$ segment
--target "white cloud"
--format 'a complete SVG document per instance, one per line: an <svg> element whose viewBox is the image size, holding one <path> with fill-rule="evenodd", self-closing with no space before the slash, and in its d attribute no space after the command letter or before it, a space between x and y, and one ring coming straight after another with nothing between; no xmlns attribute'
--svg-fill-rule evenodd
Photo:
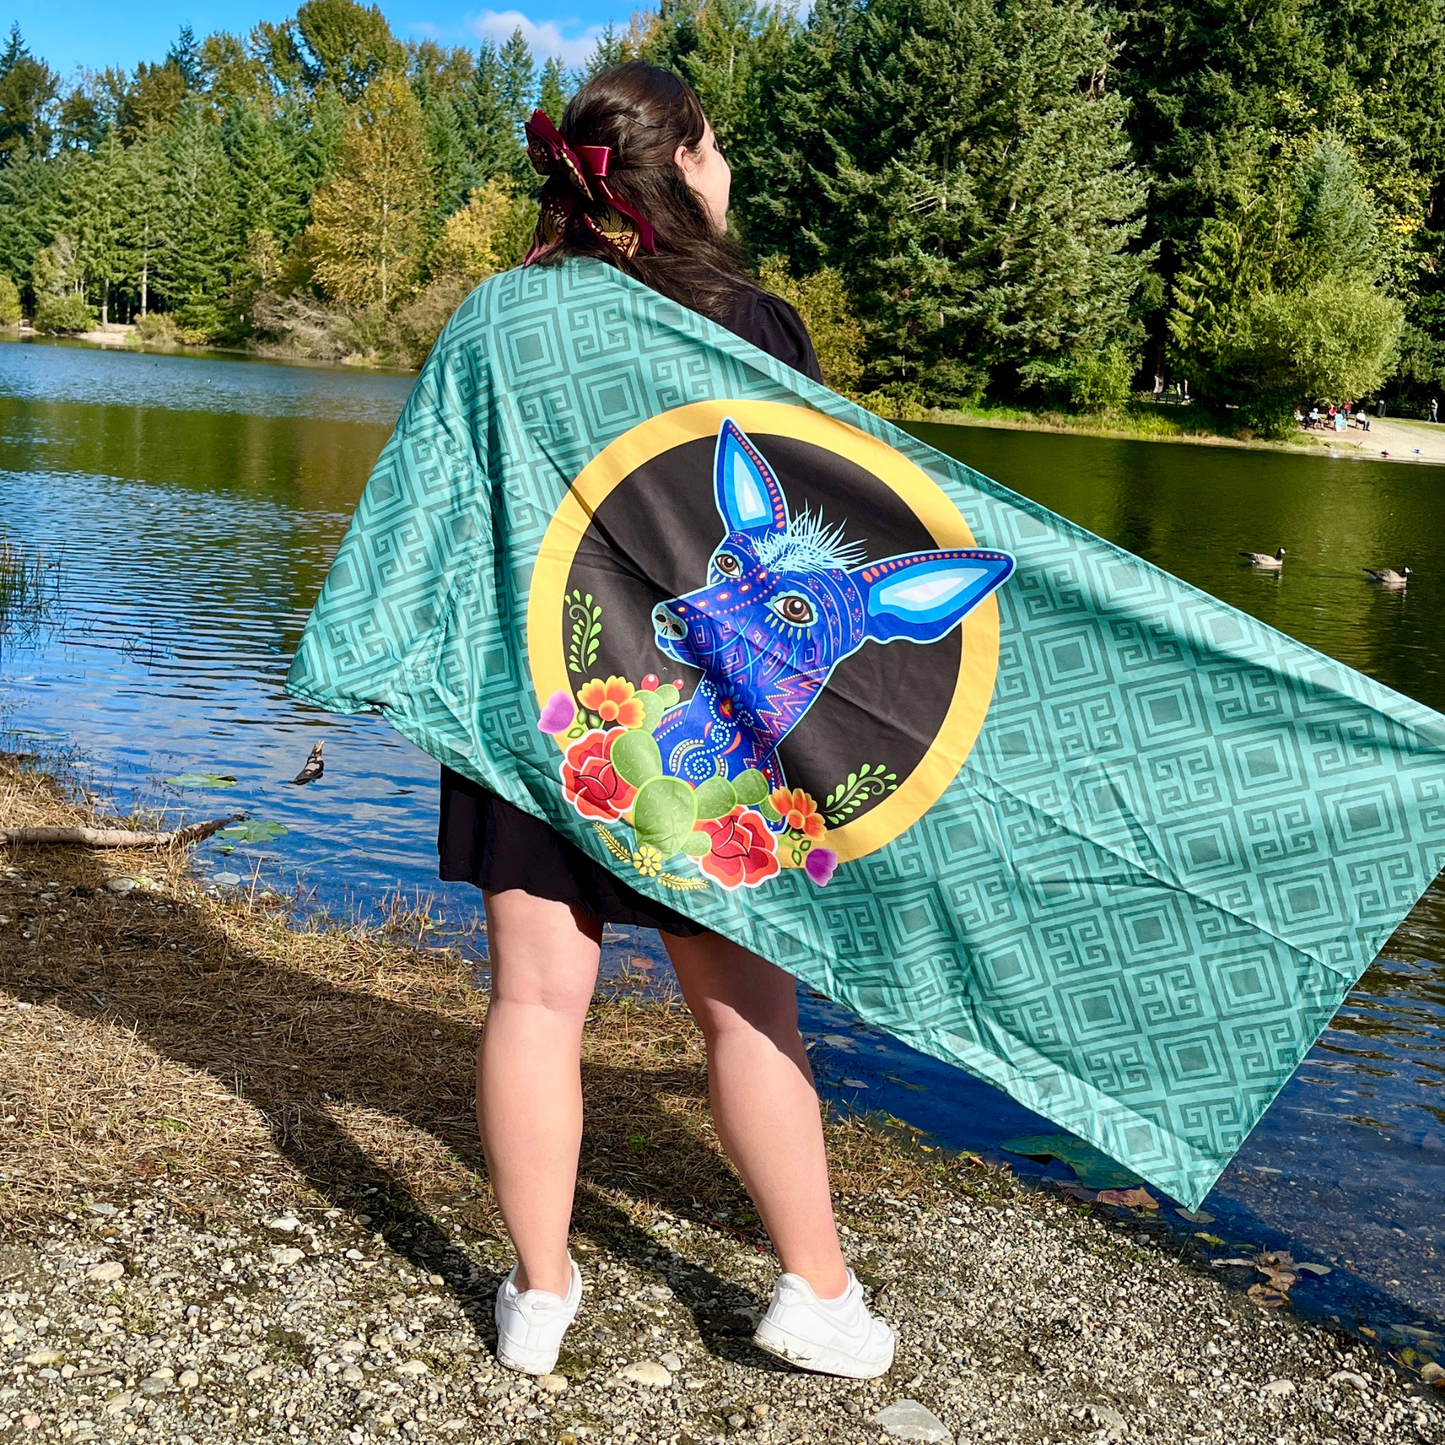
<svg viewBox="0 0 1445 1445"><path fill-rule="evenodd" d="M487 10L468 20L467 29L478 38L500 45L506 41L516 29L520 29L535 57L542 58L557 56L567 67L579 67L590 57L605 27L593 25L573 36L564 35L562 27L555 22L537 23L516 9L500 12Z"/></svg>

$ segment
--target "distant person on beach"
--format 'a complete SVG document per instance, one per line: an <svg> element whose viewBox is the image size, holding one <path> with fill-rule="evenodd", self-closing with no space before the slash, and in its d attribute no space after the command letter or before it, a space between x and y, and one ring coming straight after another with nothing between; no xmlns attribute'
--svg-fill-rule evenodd
<svg viewBox="0 0 1445 1445"><path fill-rule="evenodd" d="M1439 403L1437 398L1431 398L1430 405L1430 410L1429 419L1431 423L1438 423L1438 411Z"/></svg>
<svg viewBox="0 0 1445 1445"><path fill-rule="evenodd" d="M1369 432L1371 427L1370 419L1366 407L1365 402L1361 401L1358 406L1356 420L1360 429L1365 432Z"/></svg>
<svg viewBox="0 0 1445 1445"><path fill-rule="evenodd" d="M518 1260L498 1291L495 1306L500 1364L533 1375L550 1374L581 1301L584 1281L567 1245L583 1125L579 1045L596 981L604 926L659 929L687 1003L706 1039L710 1098L718 1137L743 1179L784 1269L753 1343L800 1369L855 1378L882 1376L892 1364L896 1337L867 1307L860 1284L843 1259L834 1216L817 1093L798 1028L796 982L772 964L634 890L550 827L458 773L442 768L439 838L440 877L474 883L485 892L492 995L478 1054L476 1110L489 1176ZM529 155L547 180L537 234L524 266L583 256L608 262L676 304L700 313L817 382L822 378L813 345L795 309L751 280L726 228L731 175L694 91L672 72L634 60L587 80L569 103L558 127L538 111L528 125ZM627 208L610 205L578 180L591 169Z"/></svg>
<svg viewBox="0 0 1445 1445"><path fill-rule="evenodd" d="M1378 401L1376 414L1378 418L1385 418L1385 402L1382 396Z"/></svg>

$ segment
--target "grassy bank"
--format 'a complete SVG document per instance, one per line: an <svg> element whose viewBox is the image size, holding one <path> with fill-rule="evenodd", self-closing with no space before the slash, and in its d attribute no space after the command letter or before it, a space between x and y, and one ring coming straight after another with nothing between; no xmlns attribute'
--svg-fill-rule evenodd
<svg viewBox="0 0 1445 1445"><path fill-rule="evenodd" d="M500 1372L491 1357L490 1296L510 1262L472 1125L472 1051L486 1006L461 959L373 931L298 930L279 906L241 890L222 898L199 888L182 853L10 847L0 858L0 1355L0 1439L410 1441L698 1442L740 1436L762 1442L879 1442L886 1407L918 1401L958 1440L1034 1442L1125 1437L1170 1443L1442 1439L1435 1398L1360 1343L1258 1305L1193 1250L1171 1246L1150 1212L1050 1196L966 1159L946 1159L847 1121L827 1124L845 1246L881 1313L900 1330L899 1360L889 1378L866 1384L790 1374L747 1343L776 1273L764 1237L711 1129L698 1035L676 1004L617 989L597 996L583 1054L588 1115L573 1243L589 1288L557 1377L539 1383ZM44 777L0 762L0 828L90 821L89 810Z"/></svg>

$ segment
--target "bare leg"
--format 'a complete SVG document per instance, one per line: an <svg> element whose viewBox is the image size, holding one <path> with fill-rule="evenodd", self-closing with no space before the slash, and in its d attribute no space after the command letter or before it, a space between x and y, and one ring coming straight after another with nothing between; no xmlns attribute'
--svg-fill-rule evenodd
<svg viewBox="0 0 1445 1445"><path fill-rule="evenodd" d="M570 1282L567 1245L582 1130L580 1040L599 965L601 923L556 902L513 890L485 894L491 967L491 1000L478 1050L476 1101L478 1122L491 1183L518 1256L517 1290L539 1289L565 1296Z"/></svg>
<svg viewBox="0 0 1445 1445"><path fill-rule="evenodd" d="M848 1285L834 1220L818 1100L798 1029L795 985L790 975L715 933L692 938L663 935L686 1000L706 1039L712 1112L721 1143L742 1177L785 1270L803 1277L821 1299L836 1298Z"/></svg>

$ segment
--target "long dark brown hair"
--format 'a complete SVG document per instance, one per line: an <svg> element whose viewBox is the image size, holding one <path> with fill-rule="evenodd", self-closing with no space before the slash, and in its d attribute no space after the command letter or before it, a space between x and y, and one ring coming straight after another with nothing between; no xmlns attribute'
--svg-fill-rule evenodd
<svg viewBox="0 0 1445 1445"><path fill-rule="evenodd" d="M695 151L704 138L706 123L702 106L692 89L674 73L641 61L630 61L606 70L583 84L569 103L558 127L569 145L608 146L613 150L607 180L620 197L636 207L653 226L656 254L625 258L599 240L576 215L569 223L561 246L546 259L550 262L581 255L606 260L668 298L721 322L735 312L740 296L758 289L746 272L740 249L732 239L715 231L705 207L673 159L679 144Z"/></svg>

